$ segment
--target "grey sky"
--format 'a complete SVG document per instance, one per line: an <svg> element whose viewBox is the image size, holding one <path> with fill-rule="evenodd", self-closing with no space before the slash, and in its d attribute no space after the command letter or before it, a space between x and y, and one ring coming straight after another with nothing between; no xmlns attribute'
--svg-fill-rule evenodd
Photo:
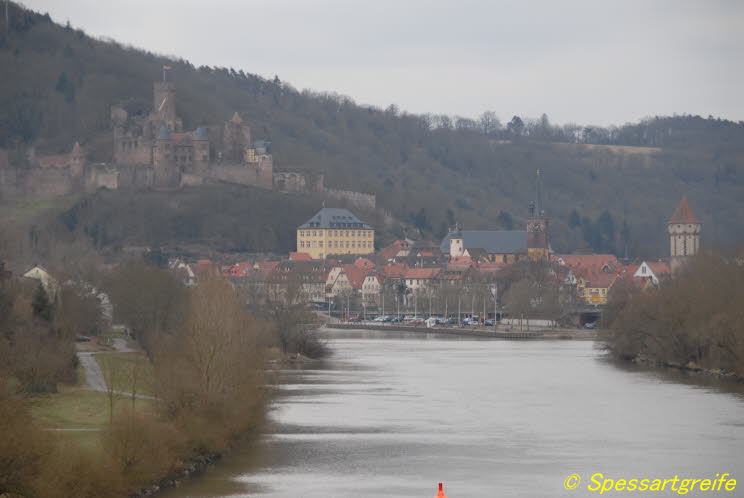
<svg viewBox="0 0 744 498"><path fill-rule="evenodd" d="M385 107L392 103L409 112L445 113L473 117L490 108L505 122L514 114L534 118L545 111L555 123L620 124L654 114L687 113L718 116L734 120L744 120L744 1L573 0L569 1L409 0L126 0L24 0L27 7L49 13L56 22L69 22L95 36L105 36L152 51L186 58L196 65L227 66L272 78L274 74L295 87L342 93L361 103Z"/></svg>

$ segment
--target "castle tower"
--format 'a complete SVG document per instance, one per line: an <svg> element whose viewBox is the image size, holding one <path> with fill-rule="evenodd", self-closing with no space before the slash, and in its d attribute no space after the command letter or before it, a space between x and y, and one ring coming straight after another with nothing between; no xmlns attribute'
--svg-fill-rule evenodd
<svg viewBox="0 0 744 498"><path fill-rule="evenodd" d="M70 169L72 177L78 177L82 176L84 167L86 159L85 153L80 144L76 141L70 155Z"/></svg>
<svg viewBox="0 0 744 498"><path fill-rule="evenodd" d="M180 185L180 170L176 162L174 145L170 129L164 123L160 130L153 149L154 185L156 189L167 189L178 188Z"/></svg>
<svg viewBox="0 0 744 498"><path fill-rule="evenodd" d="M193 134L193 151L192 153L193 159L192 163L198 171L201 171L208 166L210 155L210 147L208 133L204 127L198 127Z"/></svg>
<svg viewBox="0 0 744 498"><path fill-rule="evenodd" d="M245 150L251 143L251 136L250 129L243 121L236 111L231 119L225 123L223 131L223 159L230 161L244 161Z"/></svg>
<svg viewBox="0 0 744 498"><path fill-rule="evenodd" d="M154 83L153 96L153 113L157 119L168 125L171 131L177 131L176 104L176 90L174 82L162 81L157 81Z"/></svg>
<svg viewBox="0 0 744 498"><path fill-rule="evenodd" d="M528 220L527 225L527 251L529 259L535 261L549 261L548 218L545 214L542 204L540 171L537 169L536 178L536 200L530 203Z"/></svg>
<svg viewBox="0 0 744 498"><path fill-rule="evenodd" d="M697 254L699 247L699 240L702 223L696 218L685 196L683 197L678 204L672 216L668 222L667 228L670 239L670 255L672 259L672 270L679 266L687 257Z"/></svg>

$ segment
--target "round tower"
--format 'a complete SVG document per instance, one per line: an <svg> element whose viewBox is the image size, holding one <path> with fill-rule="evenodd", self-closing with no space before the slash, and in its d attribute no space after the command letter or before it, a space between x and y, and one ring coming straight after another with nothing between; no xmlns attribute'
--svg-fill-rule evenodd
<svg viewBox="0 0 744 498"><path fill-rule="evenodd" d="M683 258L697 254L699 247L699 241L702 223L696 218L687 200L684 196L680 201L672 216L668 222L668 232L670 239L670 255L674 261L675 258Z"/></svg>

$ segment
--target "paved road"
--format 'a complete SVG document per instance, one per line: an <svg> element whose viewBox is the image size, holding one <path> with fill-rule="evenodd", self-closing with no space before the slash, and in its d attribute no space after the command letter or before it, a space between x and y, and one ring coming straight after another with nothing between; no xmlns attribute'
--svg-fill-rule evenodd
<svg viewBox="0 0 744 498"><path fill-rule="evenodd" d="M85 384L89 389L100 392L108 392L106 381L100 366L94 357L97 354L109 354L105 353L86 352L78 351L77 354L79 361L85 372ZM131 353L138 351L128 347L124 339L117 338L113 340L113 346L117 353ZM132 393L123 391L115 390L114 393L119 395L131 397ZM155 397L145 395L137 394L136 398L155 400Z"/></svg>

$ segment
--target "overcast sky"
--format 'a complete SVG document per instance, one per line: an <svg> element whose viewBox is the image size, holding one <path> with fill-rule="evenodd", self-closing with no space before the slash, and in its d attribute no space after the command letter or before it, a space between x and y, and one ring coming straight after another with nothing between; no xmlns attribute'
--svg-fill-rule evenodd
<svg viewBox="0 0 744 498"><path fill-rule="evenodd" d="M443 113L473 117L490 108L505 122L514 114L535 118L545 111L553 122L607 125L623 123L656 114L689 113L744 121L744 1L562 0L530 1L462 0L208 0L22 0L27 7L50 14L55 21L81 28L91 35L109 37L150 51L183 57L196 65L227 66L268 77L277 76L296 87L346 94L359 103L386 107L392 103L412 113Z"/></svg>

